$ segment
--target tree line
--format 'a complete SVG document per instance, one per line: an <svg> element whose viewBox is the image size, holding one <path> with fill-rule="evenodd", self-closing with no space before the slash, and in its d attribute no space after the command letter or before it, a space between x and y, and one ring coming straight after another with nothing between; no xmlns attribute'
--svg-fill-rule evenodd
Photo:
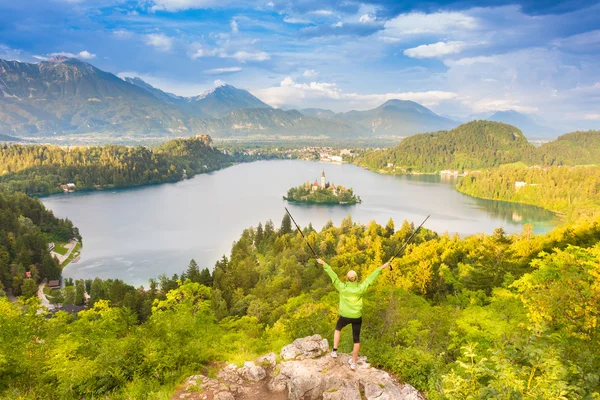
<svg viewBox="0 0 600 400"><path fill-rule="evenodd" d="M178 181L184 178L226 167L234 162L235 158L214 148L209 138L203 137L171 140L153 150L141 146L131 147L114 145L64 148L56 146L40 145L5 144L0 146L0 190L11 193L17 191L32 195L44 195L62 192L61 185L74 182L77 190L83 190L134 186Z"/></svg>

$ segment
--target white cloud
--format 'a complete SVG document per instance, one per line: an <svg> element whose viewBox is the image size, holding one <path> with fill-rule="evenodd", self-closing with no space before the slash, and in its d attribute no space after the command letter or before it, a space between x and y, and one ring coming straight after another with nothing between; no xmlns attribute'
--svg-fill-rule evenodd
<svg viewBox="0 0 600 400"><path fill-rule="evenodd" d="M80 52L79 51L78 55L80 58L87 59L93 59L97 56L96 55L85 50Z"/></svg>
<svg viewBox="0 0 600 400"><path fill-rule="evenodd" d="M206 73L211 74L218 74L231 73L243 71L241 67L226 67L224 68L217 68L213 69L205 70Z"/></svg>
<svg viewBox="0 0 600 400"><path fill-rule="evenodd" d="M596 47L600 46L600 29L591 31L575 35L564 38L554 40L552 44L556 46L561 47L572 50L591 50L590 47Z"/></svg>
<svg viewBox="0 0 600 400"><path fill-rule="evenodd" d="M523 113L533 113L539 111L539 108L535 106L522 105L519 99L508 99L486 98L482 98L470 103L472 111L476 113L498 111L503 111L514 110Z"/></svg>
<svg viewBox="0 0 600 400"><path fill-rule="evenodd" d="M322 10L317 10L309 12L312 14L325 16L334 15L334 12L328 10L320 9Z"/></svg>
<svg viewBox="0 0 600 400"><path fill-rule="evenodd" d="M475 64L487 64L494 63L495 59L495 56L477 56L475 57L468 57L455 60L444 60L444 64L450 67L463 66L471 66Z"/></svg>
<svg viewBox="0 0 600 400"><path fill-rule="evenodd" d="M190 58L193 60L197 59L205 56L205 52L203 48L200 48L190 53L189 54Z"/></svg>
<svg viewBox="0 0 600 400"><path fill-rule="evenodd" d="M318 72L313 69L308 69L304 71L303 74L304 77L314 77L318 75Z"/></svg>
<svg viewBox="0 0 600 400"><path fill-rule="evenodd" d="M267 5L269 7L274 7L275 4L271 1L272 2L268 2Z"/></svg>
<svg viewBox="0 0 600 400"><path fill-rule="evenodd" d="M340 21L336 23L331 25L331 26L335 28L339 28L343 27L343 22Z"/></svg>
<svg viewBox="0 0 600 400"><path fill-rule="evenodd" d="M237 23L236 20L232 19L230 23L232 33L237 34L239 32L239 28Z"/></svg>
<svg viewBox="0 0 600 400"><path fill-rule="evenodd" d="M384 25L384 36L399 38L414 35L437 34L452 33L457 30L468 31L477 29L480 25L479 21L475 18L464 13L458 12L438 12L429 14L419 13L414 13L402 14L388 21Z"/></svg>
<svg viewBox="0 0 600 400"><path fill-rule="evenodd" d="M189 9L201 9L222 6L230 1L224 0L152 0L150 3L154 5L151 8L152 11L158 11L162 10L171 12L184 10Z"/></svg>
<svg viewBox="0 0 600 400"><path fill-rule="evenodd" d="M434 58L454 54L460 53L466 46L464 42L460 41L451 41L449 42L440 42L432 44L418 46L418 47L407 49L404 52L405 55L409 57L422 59L423 58Z"/></svg>
<svg viewBox="0 0 600 400"><path fill-rule="evenodd" d="M376 19L374 15L370 14L365 14L361 16L359 20L360 23L372 23L376 21Z"/></svg>
<svg viewBox="0 0 600 400"><path fill-rule="evenodd" d="M265 61L270 59L270 55L267 53L262 51L253 53L251 53L244 51L238 51L228 57L234 58L241 62L254 61Z"/></svg>
<svg viewBox="0 0 600 400"><path fill-rule="evenodd" d="M584 119L587 120L600 120L600 114L596 113L597 114L588 114L584 115Z"/></svg>
<svg viewBox="0 0 600 400"><path fill-rule="evenodd" d="M443 101L457 99L456 93L440 91L414 92L395 92L379 94L368 94L346 93L334 83L321 82L297 83L290 77L285 77L278 86L254 91L253 93L267 103L275 105L296 104L303 106L313 106L317 103L329 107L333 103L338 105L338 109L358 108L363 109L374 108L391 99L410 100L418 102L426 106L436 105Z"/></svg>
<svg viewBox="0 0 600 400"><path fill-rule="evenodd" d="M76 58L88 60L93 59L97 56L96 55L87 51L88 50L84 50L80 52L75 54L76 53L64 52L57 52L49 54L50 58L51 57L61 56L71 58Z"/></svg>
<svg viewBox="0 0 600 400"><path fill-rule="evenodd" d="M285 18L284 16L284 22L291 24L306 24L311 22L311 21L304 19L293 17L286 16Z"/></svg>
<svg viewBox="0 0 600 400"><path fill-rule="evenodd" d="M162 34L149 34L145 35L145 43L156 48L157 50L162 51L168 51L172 49L173 43L173 39L161 33Z"/></svg>
<svg viewBox="0 0 600 400"><path fill-rule="evenodd" d="M120 39L127 39L132 37L133 35L133 33L127 30L123 29L117 29L112 31L112 35Z"/></svg>
<svg viewBox="0 0 600 400"><path fill-rule="evenodd" d="M380 36L379 39L386 43L392 44L400 42L403 39L386 36Z"/></svg>

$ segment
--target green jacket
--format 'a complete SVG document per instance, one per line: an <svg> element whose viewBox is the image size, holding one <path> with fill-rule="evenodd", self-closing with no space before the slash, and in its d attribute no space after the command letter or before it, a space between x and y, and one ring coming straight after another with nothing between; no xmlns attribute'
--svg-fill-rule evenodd
<svg viewBox="0 0 600 400"><path fill-rule="evenodd" d="M328 264L324 264L323 267L325 271L330 277L336 290L340 293L339 310L339 315L348 318L358 318L362 316L363 299L363 294L366 290L376 279L380 275L382 271L378 268L363 281L359 284L358 282L342 282Z"/></svg>

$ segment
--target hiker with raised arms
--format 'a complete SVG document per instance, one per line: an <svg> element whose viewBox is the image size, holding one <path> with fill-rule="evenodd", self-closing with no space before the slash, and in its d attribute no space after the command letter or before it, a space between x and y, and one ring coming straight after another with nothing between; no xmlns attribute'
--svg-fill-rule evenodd
<svg viewBox="0 0 600 400"><path fill-rule="evenodd" d="M390 266L389 262L384 264L373 272L361 283L357 283L357 274L354 270L350 270L347 274L345 283L341 281L337 275L327 263L319 258L318 263L322 265L324 270L331 278L334 286L339 293L340 298L338 311L339 315L334 334L334 342L333 346L332 357L336 357L342 329L347 325L352 324L353 339L354 345L351 361L349 359L350 368L356 371L356 364L360 348L360 333L362 322L363 295L366 290L376 279L381 274L382 270Z"/></svg>

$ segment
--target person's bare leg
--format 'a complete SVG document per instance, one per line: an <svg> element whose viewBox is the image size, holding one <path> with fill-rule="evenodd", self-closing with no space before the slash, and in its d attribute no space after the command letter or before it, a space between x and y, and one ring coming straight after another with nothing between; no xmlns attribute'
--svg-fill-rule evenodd
<svg viewBox="0 0 600 400"><path fill-rule="evenodd" d="M358 356L360 348L360 343L355 343L353 349L353 362L356 363L357 361Z"/></svg>
<svg viewBox="0 0 600 400"><path fill-rule="evenodd" d="M341 335L341 331L337 330L335 330L334 335L334 343L333 347L334 349L338 349L338 347L340 340Z"/></svg>

